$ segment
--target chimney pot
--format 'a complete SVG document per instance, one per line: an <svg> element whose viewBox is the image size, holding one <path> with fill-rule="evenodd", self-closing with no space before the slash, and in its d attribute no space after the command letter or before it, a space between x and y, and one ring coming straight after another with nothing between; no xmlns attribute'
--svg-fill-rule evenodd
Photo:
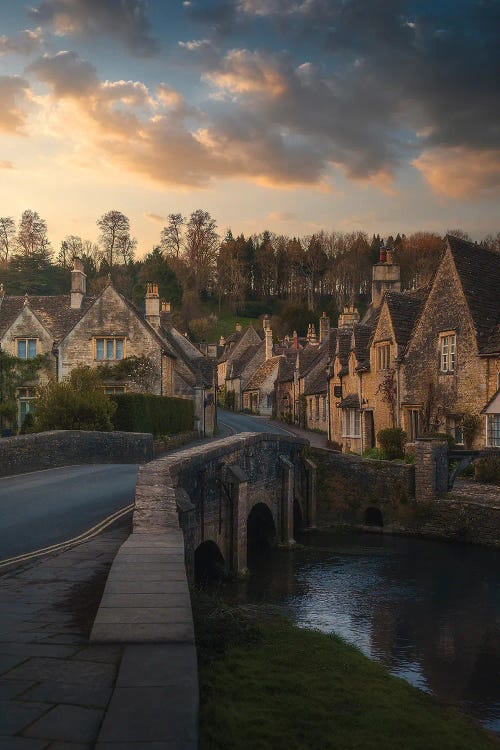
<svg viewBox="0 0 500 750"><path fill-rule="evenodd" d="M158 283L154 282L149 282L147 285L147 290L145 300L145 308L146 310L145 317L148 323L155 328L159 328L160 324L160 300L158 292Z"/></svg>
<svg viewBox="0 0 500 750"><path fill-rule="evenodd" d="M387 259L387 252L386 248L382 247L380 249L379 262L381 263L385 263Z"/></svg>

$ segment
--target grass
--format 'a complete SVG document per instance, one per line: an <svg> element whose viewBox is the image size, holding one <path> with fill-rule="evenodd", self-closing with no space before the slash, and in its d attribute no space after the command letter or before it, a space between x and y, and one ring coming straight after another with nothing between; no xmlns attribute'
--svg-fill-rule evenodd
<svg viewBox="0 0 500 750"><path fill-rule="evenodd" d="M226 337L235 332L237 323L239 322L243 328L253 325L257 330L262 325L259 319L236 316L226 313L216 314L218 318L217 324L210 334L211 343L219 342L218 341L221 335Z"/></svg>
<svg viewBox="0 0 500 750"><path fill-rule="evenodd" d="M401 680L388 674L382 666L373 662L338 637L298 628L280 619L250 620L235 610L201 603L196 596L195 615L200 666L200 750L372 750L492 750L499 747L498 741L456 710L438 704L435 700Z"/></svg>

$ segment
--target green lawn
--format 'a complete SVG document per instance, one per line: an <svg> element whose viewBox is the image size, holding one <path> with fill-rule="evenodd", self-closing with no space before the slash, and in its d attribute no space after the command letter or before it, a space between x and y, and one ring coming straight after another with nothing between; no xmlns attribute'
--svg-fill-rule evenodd
<svg viewBox="0 0 500 750"><path fill-rule="evenodd" d="M201 706L200 712L201 750L485 750L500 747L496 740L459 712L440 705L433 699L399 679L388 674L386 670L337 637L297 628L281 620L269 619L263 622L250 622L235 611L200 603L194 604L200 665Z"/></svg>

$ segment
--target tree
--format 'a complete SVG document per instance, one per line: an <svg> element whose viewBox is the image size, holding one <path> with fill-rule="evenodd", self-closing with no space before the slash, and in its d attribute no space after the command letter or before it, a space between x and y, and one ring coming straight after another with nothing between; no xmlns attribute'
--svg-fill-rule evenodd
<svg viewBox="0 0 500 750"><path fill-rule="evenodd" d="M161 233L161 248L166 254L179 258L182 242L182 228L186 222L181 213L171 213L169 216L169 222L168 226L164 227Z"/></svg>
<svg viewBox="0 0 500 750"><path fill-rule="evenodd" d="M217 226L215 221L208 212L198 209L192 213L186 227L185 244L185 258L191 272L191 276L194 288L199 293L208 289L213 279L218 249L219 237L216 231Z"/></svg>
<svg viewBox="0 0 500 750"><path fill-rule="evenodd" d="M60 382L51 381L37 389L37 398L35 404L35 428L39 431L65 429L88 430L99 430L108 431L112 430L112 417L116 407L102 388L102 382L97 369L81 366L74 369L64 381Z"/></svg>
<svg viewBox="0 0 500 750"><path fill-rule="evenodd" d="M28 209L23 212L18 228L16 239L16 243L20 253L26 257L30 257L39 254L45 254L50 255L50 245L47 234L47 224L39 215L36 211Z"/></svg>
<svg viewBox="0 0 500 750"><path fill-rule="evenodd" d="M4 427L4 419L10 424L15 423L17 414L17 404L16 397L17 389L27 382L31 382L36 381L40 370L47 368L50 360L48 355L38 355L32 359L22 359L14 356L0 349L0 427Z"/></svg>
<svg viewBox="0 0 500 750"><path fill-rule="evenodd" d="M246 241L242 235L235 240L229 232L220 248L217 259L217 284L219 300L219 310L220 310L222 298L226 298L232 311L235 312L240 302L242 301L245 289L245 261Z"/></svg>
<svg viewBox="0 0 500 750"><path fill-rule="evenodd" d="M112 270L116 260L116 255L122 255L122 257L126 257L131 243L135 242L130 235L130 223L128 217L118 210L110 210L97 220L97 225L100 231L99 239L104 258L110 271Z"/></svg>
<svg viewBox="0 0 500 750"><path fill-rule="evenodd" d="M0 260L8 261L9 257L9 253L14 242L15 236L15 220L11 217L0 217Z"/></svg>
<svg viewBox="0 0 500 750"><path fill-rule="evenodd" d="M57 263L64 268L71 268L75 257L81 257L83 254L83 242L81 237L73 235L67 235L64 240L62 240L59 252L57 258Z"/></svg>
<svg viewBox="0 0 500 750"><path fill-rule="evenodd" d="M138 274L138 283L134 289L134 299L137 305L142 305L146 291L146 286L148 282L156 282L159 286L159 294L161 299L170 302L173 306L180 307L183 296L183 289L174 271L170 265L171 259L167 259L159 247L155 247L144 259L140 267Z"/></svg>

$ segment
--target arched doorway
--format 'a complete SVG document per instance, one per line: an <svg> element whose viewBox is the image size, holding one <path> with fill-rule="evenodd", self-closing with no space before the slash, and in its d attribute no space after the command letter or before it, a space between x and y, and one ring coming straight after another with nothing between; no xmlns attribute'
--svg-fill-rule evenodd
<svg viewBox="0 0 500 750"><path fill-rule="evenodd" d="M195 582L200 583L223 578L225 574L225 564L224 559L217 544L211 540L207 540L198 546L195 551L194 562Z"/></svg>
<svg viewBox="0 0 500 750"><path fill-rule="evenodd" d="M268 507L263 503L259 503L252 508L248 517L247 524L247 563L250 568L252 563L264 556L267 556L274 545L276 541L276 530L272 514Z"/></svg>
<svg viewBox="0 0 500 750"><path fill-rule="evenodd" d="M364 521L365 525L370 526L382 528L384 524L383 521L383 517L382 513L379 508L373 507L368 507L365 511L364 517Z"/></svg>

